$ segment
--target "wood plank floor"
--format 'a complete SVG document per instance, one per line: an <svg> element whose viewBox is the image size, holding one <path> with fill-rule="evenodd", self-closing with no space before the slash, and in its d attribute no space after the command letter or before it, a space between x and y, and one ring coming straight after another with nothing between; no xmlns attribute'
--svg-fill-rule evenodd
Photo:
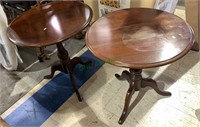
<svg viewBox="0 0 200 127"><path fill-rule="evenodd" d="M9 126L0 116L0 127L9 127Z"/></svg>

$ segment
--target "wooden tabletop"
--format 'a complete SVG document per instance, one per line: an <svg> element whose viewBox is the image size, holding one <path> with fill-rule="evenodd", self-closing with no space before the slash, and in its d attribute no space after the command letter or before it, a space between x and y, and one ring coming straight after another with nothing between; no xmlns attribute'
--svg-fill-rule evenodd
<svg viewBox="0 0 200 127"><path fill-rule="evenodd" d="M14 43L19 46L26 47L41 47L55 44L71 37L79 32L83 29L88 25L92 18L92 11L89 6L80 2L74 1L60 1L56 2L52 2L45 4L40 5L33 8L24 13L14 20L10 25L10 26L7 31L8 34L8 38Z"/></svg>
<svg viewBox="0 0 200 127"><path fill-rule="evenodd" d="M194 34L190 26L183 20L177 16L169 13L153 9L141 8L131 8L133 9L128 9L116 11L108 14L102 17L95 22L90 28L87 32L86 37L86 44L90 51L97 57L104 61L117 66L138 69L154 67L161 66L175 61L184 56L191 48L194 42Z"/></svg>

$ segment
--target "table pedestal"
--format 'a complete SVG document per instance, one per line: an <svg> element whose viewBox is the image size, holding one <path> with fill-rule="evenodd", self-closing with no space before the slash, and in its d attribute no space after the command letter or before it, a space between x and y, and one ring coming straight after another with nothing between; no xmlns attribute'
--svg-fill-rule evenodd
<svg viewBox="0 0 200 127"><path fill-rule="evenodd" d="M76 82L73 75L73 70L76 64L77 65L79 63L83 65L87 65L87 64L91 63L91 61L85 62L82 61L79 57L75 57L72 59L70 59L70 58L67 51L63 46L62 43L58 43L56 44L57 46L58 52L58 56L60 60L60 63L55 63L51 68L51 74L44 77L44 78L49 79L51 79L54 75L55 71L57 71L58 70L69 74L72 85L77 95L79 101L82 101L82 99L78 90Z"/></svg>
<svg viewBox="0 0 200 127"><path fill-rule="evenodd" d="M126 71L126 70L122 72L122 74L121 75L117 74L115 74L116 78L120 80L127 80L129 83L129 88L126 95L124 108L121 116L118 122L120 124L122 124L125 120L127 116L128 113L127 112L129 108L130 103L132 95L136 92L134 91L139 91L140 89L148 86L153 88L158 94L165 96L171 96L171 93L169 92L160 90L157 85L156 81L155 81L152 79L148 79L142 78L141 72L142 74L142 69L130 69L130 72Z"/></svg>

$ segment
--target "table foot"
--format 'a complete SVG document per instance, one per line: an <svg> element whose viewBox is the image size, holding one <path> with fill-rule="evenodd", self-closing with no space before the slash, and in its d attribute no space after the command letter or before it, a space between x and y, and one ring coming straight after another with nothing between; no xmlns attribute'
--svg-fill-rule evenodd
<svg viewBox="0 0 200 127"><path fill-rule="evenodd" d="M130 103L132 96L135 92L135 87L134 82L133 82L129 84L129 88L126 95L124 108L120 118L118 122L119 124L123 124L123 123L125 120L127 116L129 108Z"/></svg>
<svg viewBox="0 0 200 127"><path fill-rule="evenodd" d="M65 73L69 73L70 79L72 83L72 85L77 95L78 100L81 101L82 101L82 99L79 92L75 82L75 80L73 76L73 71L75 66L78 64L86 65L91 63L91 61L84 62L78 57L76 57L66 63L64 61L62 64L59 62L55 63L51 68L51 74L49 75L44 76L45 79L51 79L54 75L57 70L58 70Z"/></svg>
<svg viewBox="0 0 200 127"><path fill-rule="evenodd" d="M123 124L123 123L125 120L127 116L128 112L131 99L133 94L134 94L136 90L135 86L136 87L134 80L137 80L137 78L133 78L131 73L125 70L125 71L122 72L121 75L117 74L115 74L115 77L119 80L127 80L129 83L129 88L126 94L124 108L120 118L118 122L119 124Z"/></svg>
<svg viewBox="0 0 200 127"><path fill-rule="evenodd" d="M80 94L79 91L76 91L76 94L79 102L82 102L83 100L83 99Z"/></svg>
<svg viewBox="0 0 200 127"><path fill-rule="evenodd" d="M157 85L156 81L155 81L152 79L146 79L142 78L142 74L141 76L142 70L140 69L130 69L130 72L126 71L123 71L121 75L117 74L115 74L116 78L120 80L127 80L129 83L129 88L126 94L125 102L123 111L120 118L118 122L119 124L123 124L123 123L126 119L127 115L128 117L130 103L132 96L135 92L135 91L139 91L140 89L148 86L153 88L158 94L165 96L169 96L172 94L169 92L160 90Z"/></svg>
<svg viewBox="0 0 200 127"><path fill-rule="evenodd" d="M44 47L40 47L42 48L36 48L38 53L39 51L40 53L38 56L39 63L40 62L44 62L44 60L49 60L50 58L50 56L44 52Z"/></svg>
<svg viewBox="0 0 200 127"><path fill-rule="evenodd" d="M60 60L60 64L62 68L61 71L65 72L63 73L68 73L69 75L70 80L73 88L74 88L76 94L79 101L82 101L82 99L78 90L78 87L76 83L75 79L73 75L73 70L76 64L81 63L79 64L84 64L84 63L80 58L76 57L72 59L71 60L67 51L62 44L63 43L58 43L56 44L57 46L58 52L58 56ZM53 68L60 69L60 66L58 65Z"/></svg>
<svg viewBox="0 0 200 127"><path fill-rule="evenodd" d="M125 70L126 71L123 71L121 75L117 74L115 74L115 77L119 80L127 80L129 83L130 77L130 73L129 72Z"/></svg>
<svg viewBox="0 0 200 127"><path fill-rule="evenodd" d="M146 87L150 87L154 89L159 95L167 96L171 96L171 93L169 92L160 90L157 85L156 81L155 81L152 79L142 79L142 83L141 86L142 88Z"/></svg>
<svg viewBox="0 0 200 127"><path fill-rule="evenodd" d="M93 62L89 61L84 62L84 61L79 58L81 57L74 57L71 61L71 65L73 69L74 69L74 68L77 64L86 65L91 64Z"/></svg>
<svg viewBox="0 0 200 127"><path fill-rule="evenodd" d="M81 103L82 99L78 90L73 74L73 70L75 66L75 63L72 67L71 62L69 57L69 61L65 63L63 61L62 65L61 63L55 63L51 68L51 74L44 77L45 78L49 79L53 77L55 73L55 71L56 71L58 70L67 74L69 74L70 80L73 87L77 96L78 99Z"/></svg>
<svg viewBox="0 0 200 127"><path fill-rule="evenodd" d="M70 76L71 83L74 89L78 99L81 103L82 99L78 90L78 89L75 79L73 75L73 71L72 70L74 69L72 69L69 61L64 67L64 65L62 66L65 73L68 72L69 74L69 78Z"/></svg>
<svg viewBox="0 0 200 127"><path fill-rule="evenodd" d="M73 74L73 71L76 65L79 64L83 65L87 65L93 62L89 61L85 62L80 59L80 57L74 57L73 59L67 60L69 61L62 66L66 66L64 67L68 68L63 70L66 70L63 72L66 72L67 69L67 71L69 73L70 79L72 83L73 88L74 88L77 95L78 100L81 102L83 100L82 97L81 97L76 84Z"/></svg>
<svg viewBox="0 0 200 127"><path fill-rule="evenodd" d="M59 63L57 63L51 66L51 74L49 75L44 76L44 79L49 79L53 78L54 75L57 70L62 71L63 71L63 68L61 64ZM66 71L65 73L67 73Z"/></svg>
<svg viewBox="0 0 200 127"><path fill-rule="evenodd" d="M68 73L68 72L63 70L63 69L62 64L61 66L60 62L56 62L55 64L51 66L51 74L49 75L44 76L44 79L49 79L53 78L54 75L56 71L60 71L63 72L63 71L66 73ZM73 71L76 65L79 64L83 65L87 65L93 63L91 61L83 62L79 57L75 57L69 62L71 63L72 71ZM64 66L66 66L65 64Z"/></svg>

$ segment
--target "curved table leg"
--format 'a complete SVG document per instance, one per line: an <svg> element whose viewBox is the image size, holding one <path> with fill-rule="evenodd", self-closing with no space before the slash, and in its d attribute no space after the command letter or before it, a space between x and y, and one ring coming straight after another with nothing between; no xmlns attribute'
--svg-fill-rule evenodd
<svg viewBox="0 0 200 127"><path fill-rule="evenodd" d="M63 71L62 65L59 63L55 63L55 64L51 66L51 74L49 75L44 76L45 79L51 79L54 75L57 70L62 71Z"/></svg>
<svg viewBox="0 0 200 127"><path fill-rule="evenodd" d="M55 64L51 66L51 74L49 75L44 76L45 79L49 79L53 78L54 75L57 70L62 71L64 71L62 65L61 66L60 62L56 62ZM83 65L87 65L93 63L90 61L85 61L87 62L82 61L79 57L75 57L71 60L70 61L72 67L72 71L73 71L76 65L79 64ZM67 73L69 72L64 72Z"/></svg>
<svg viewBox="0 0 200 127"><path fill-rule="evenodd" d="M126 71L123 71L121 75L117 74L115 74L115 77L119 80L127 80L129 83L130 77L130 73L129 72L125 70Z"/></svg>
<svg viewBox="0 0 200 127"><path fill-rule="evenodd" d="M126 94L125 102L123 111L120 118L118 122L119 124L123 124L123 123L125 120L126 119L129 107L132 96L135 92L135 87L134 82L133 82L129 84L129 88Z"/></svg>
<svg viewBox="0 0 200 127"><path fill-rule="evenodd" d="M57 43L58 54L57 54L60 60L60 64L56 64L52 66L51 70L51 74L44 77L47 78L52 78L56 70L59 70L65 73L68 73L70 78L71 83L76 93L77 97L79 101L82 101L82 99L78 90L78 89L75 79L73 75L73 69L77 63L83 63L80 59L76 58L75 57L72 61L70 58L67 51L63 46L61 42L59 43Z"/></svg>
<svg viewBox="0 0 200 127"><path fill-rule="evenodd" d="M130 69L130 72L126 71L123 71L121 75L121 76L117 74L115 74L116 78L118 78L120 80L127 80L129 83L129 88L126 94L124 108L120 118L118 122L119 124L123 124L123 123L125 120L128 114L128 110L129 110L130 103L132 96L135 92L135 91L139 90L141 82L142 77L141 76L141 70L134 70Z"/></svg>
<svg viewBox="0 0 200 127"><path fill-rule="evenodd" d="M121 75L117 74L115 74L115 77L119 80L127 80L129 83L129 88L126 95L124 107L123 111L119 120L118 123L121 124L125 121L127 114L127 113L129 106L131 98L135 91L134 88L135 90L134 85L134 83L130 82L131 78L130 76L131 76L129 72L125 70L125 71L122 72Z"/></svg>
<svg viewBox="0 0 200 127"><path fill-rule="evenodd" d="M93 62L89 61L84 62L84 61L79 58L81 57L74 57L71 61L71 65L73 69L74 69L74 68L77 64L86 65L91 64Z"/></svg>
<svg viewBox="0 0 200 127"><path fill-rule="evenodd" d="M39 63L40 62L44 62L44 60L49 60L50 59L49 55L44 52L44 47L39 47L41 48L35 48L38 50L36 51L40 53L38 56Z"/></svg>
<svg viewBox="0 0 200 127"><path fill-rule="evenodd" d="M63 64L63 68L67 67L66 68L64 72L66 72L66 69L68 70L67 71L69 74L72 85L76 93L77 97L79 101L82 101L82 99L78 90L76 82L74 78L72 69L69 61L66 66L64 65Z"/></svg>
<svg viewBox="0 0 200 127"><path fill-rule="evenodd" d="M141 86L142 88L147 87L148 87L148 86L152 88L160 95L167 96L171 96L171 93L169 92L160 90L157 85L156 81L155 81L152 79L143 79L142 82Z"/></svg>
<svg viewBox="0 0 200 127"><path fill-rule="evenodd" d="M127 80L129 83L129 88L126 94L124 108L121 116L118 122L119 124L123 124L124 120L125 121L129 111L130 102L133 94L136 92L134 91L139 91L140 89L148 86L153 88L158 94L165 96L169 96L172 94L169 92L160 90L157 85L156 81L155 81L152 79L146 79L142 78L142 70L140 69L130 69L130 72L126 71L123 71L121 75L117 74L115 74L116 78L120 80Z"/></svg>

